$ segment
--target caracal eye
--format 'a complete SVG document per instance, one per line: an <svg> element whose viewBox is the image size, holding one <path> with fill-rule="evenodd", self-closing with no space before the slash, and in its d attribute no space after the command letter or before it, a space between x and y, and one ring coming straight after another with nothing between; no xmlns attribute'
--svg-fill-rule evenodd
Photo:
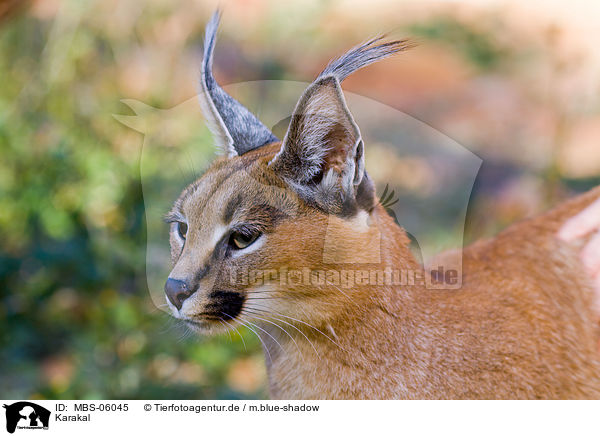
<svg viewBox="0 0 600 436"><path fill-rule="evenodd" d="M186 239L187 232L188 228L187 224L183 222L177 222L177 231L180 237L184 240Z"/></svg>
<svg viewBox="0 0 600 436"><path fill-rule="evenodd" d="M260 232L248 233L249 234L238 232L233 232L230 238L230 244L234 249L238 249L240 250L246 248L255 242L261 234Z"/></svg>

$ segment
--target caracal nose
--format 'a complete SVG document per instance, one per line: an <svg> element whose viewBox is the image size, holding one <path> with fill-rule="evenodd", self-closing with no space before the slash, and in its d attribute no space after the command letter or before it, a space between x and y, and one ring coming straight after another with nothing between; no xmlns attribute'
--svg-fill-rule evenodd
<svg viewBox="0 0 600 436"><path fill-rule="evenodd" d="M189 287L184 281L168 278L166 282L164 290L167 297L172 304L179 310L180 310L185 300L195 292L189 289Z"/></svg>

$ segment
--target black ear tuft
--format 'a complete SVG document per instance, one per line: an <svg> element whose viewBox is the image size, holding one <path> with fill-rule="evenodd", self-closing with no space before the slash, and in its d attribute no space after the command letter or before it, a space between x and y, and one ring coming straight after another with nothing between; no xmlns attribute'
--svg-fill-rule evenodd
<svg viewBox="0 0 600 436"><path fill-rule="evenodd" d="M416 46L415 42L409 39L393 40L389 41L385 40L385 34L374 38L362 44L355 46L343 55L331 61L318 77L317 80L323 77L331 76L336 77L340 83L351 74L359 69L403 51L407 50Z"/></svg>

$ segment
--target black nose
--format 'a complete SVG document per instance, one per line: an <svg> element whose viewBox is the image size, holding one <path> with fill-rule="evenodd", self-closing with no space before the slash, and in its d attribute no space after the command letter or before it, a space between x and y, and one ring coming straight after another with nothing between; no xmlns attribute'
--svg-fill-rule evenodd
<svg viewBox="0 0 600 436"><path fill-rule="evenodd" d="M184 301L195 292L189 289L188 285L184 281L168 278L164 287L165 293L170 302L178 309L181 309Z"/></svg>

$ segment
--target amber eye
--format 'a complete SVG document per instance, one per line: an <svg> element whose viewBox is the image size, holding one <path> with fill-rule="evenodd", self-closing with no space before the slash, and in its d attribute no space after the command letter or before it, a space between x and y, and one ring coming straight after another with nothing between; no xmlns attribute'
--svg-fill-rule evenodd
<svg viewBox="0 0 600 436"><path fill-rule="evenodd" d="M261 234L257 232L253 233L249 233L233 232L230 238L230 245L235 249L242 249L246 248L256 241Z"/></svg>
<svg viewBox="0 0 600 436"><path fill-rule="evenodd" d="M187 224L183 222L177 222L177 231L180 237L184 240L186 239L186 236L188 228Z"/></svg>

